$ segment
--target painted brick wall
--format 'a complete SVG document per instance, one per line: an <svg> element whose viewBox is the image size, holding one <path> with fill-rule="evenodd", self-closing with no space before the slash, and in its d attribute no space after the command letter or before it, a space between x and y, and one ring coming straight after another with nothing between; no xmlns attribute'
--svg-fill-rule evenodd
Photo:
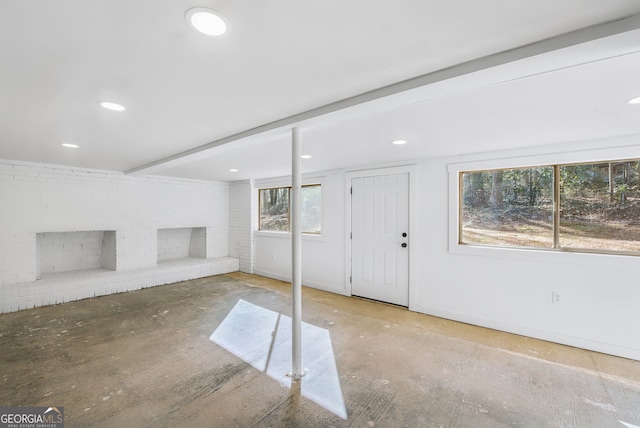
<svg viewBox="0 0 640 428"><path fill-rule="evenodd" d="M190 228L173 228L171 229L162 229L158 230L157 247L157 253L158 261L190 257L190 253L192 229Z"/></svg>
<svg viewBox="0 0 640 428"><path fill-rule="evenodd" d="M229 256L239 258L240 271L248 273L254 273L254 254L255 248L254 244L257 221L257 192L254 188L253 180L247 181L234 182L230 184L229 217Z"/></svg>
<svg viewBox="0 0 640 428"><path fill-rule="evenodd" d="M39 253L39 267L41 274L74 270L97 268L102 267L102 251L104 236L104 231L83 231L81 232L57 232L41 233L37 234L37 242Z"/></svg>
<svg viewBox="0 0 640 428"><path fill-rule="evenodd" d="M151 176L136 177L123 175L123 173L0 160L0 286L36 281L37 271L37 234L51 232L115 231L116 260L114 269L121 271L154 267L157 262L157 229L169 228L206 227L207 259L228 256L229 228L229 184Z"/></svg>
<svg viewBox="0 0 640 428"><path fill-rule="evenodd" d="M189 245L189 256L196 258L207 258L206 243L206 228L192 228L191 233Z"/></svg>

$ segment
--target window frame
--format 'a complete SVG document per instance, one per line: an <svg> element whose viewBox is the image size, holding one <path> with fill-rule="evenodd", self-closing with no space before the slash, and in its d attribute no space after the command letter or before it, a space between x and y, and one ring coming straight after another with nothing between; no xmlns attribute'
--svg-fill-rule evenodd
<svg viewBox="0 0 640 428"><path fill-rule="evenodd" d="M559 175L559 168L563 166L630 161L640 161L640 146L626 146L609 149L600 149L516 157L506 157L498 159L488 159L459 163L451 163L447 165L449 189L449 211L451 220L449 224L449 242L448 249L450 253L487 256L497 256L513 258L540 258L544 260L553 260L559 257L568 258L606 258L613 257L619 259L629 258L636 259L640 256L640 251L624 251L557 247L559 236L558 222L560 214L556 198L560 197L559 188L560 182L554 179L553 227L554 231L554 248L492 245L480 244L466 244L461 242L462 186L462 173L514 169L519 168L554 167L554 176Z"/></svg>
<svg viewBox="0 0 640 428"><path fill-rule="evenodd" d="M274 234L291 235L291 185L274 185L272 186L257 187L258 201L257 218L257 232L261 234ZM288 230L284 230L262 229L261 224L261 206L262 190L271 190L272 189L287 189L288 197L288 203L287 218ZM323 223L324 213L323 207L322 184L321 182L312 182L301 185L301 188L319 186L321 190L320 205L320 232L310 232L302 231L303 235L319 237L322 236L324 227Z"/></svg>
<svg viewBox="0 0 640 428"><path fill-rule="evenodd" d="M556 197L557 192L556 185L556 169L554 165L531 165L523 167L499 168L474 170L470 171L467 170L458 172L458 210L457 214L458 234L458 245L469 246L489 247L496 248L535 250L552 250L556 249L556 237L557 229L555 221L556 212L560 213L557 208ZM462 220L464 204L463 203L463 174L468 173L482 172L505 171L517 169L525 169L548 168L553 167L553 189L552 214L554 219L552 225L552 231L553 247L516 246L510 246L495 244L464 243L462 240L463 224Z"/></svg>

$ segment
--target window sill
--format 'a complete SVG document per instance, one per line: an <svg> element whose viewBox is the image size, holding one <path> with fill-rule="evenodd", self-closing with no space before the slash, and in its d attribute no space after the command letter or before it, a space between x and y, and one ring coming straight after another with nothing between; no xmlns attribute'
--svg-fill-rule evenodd
<svg viewBox="0 0 640 428"><path fill-rule="evenodd" d="M254 231L256 237L280 238L287 239L291 239L291 232L277 231ZM326 238L321 234L316 234L302 233L302 241L307 241L326 242Z"/></svg>

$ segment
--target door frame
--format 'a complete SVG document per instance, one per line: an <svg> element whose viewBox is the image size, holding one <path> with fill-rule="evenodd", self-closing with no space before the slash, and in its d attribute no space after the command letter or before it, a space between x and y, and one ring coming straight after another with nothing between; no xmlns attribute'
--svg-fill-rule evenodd
<svg viewBox="0 0 640 428"><path fill-rule="evenodd" d="M409 304L408 309L413 310L415 299L414 277L416 252L414 249L416 240L414 236L416 229L417 209L416 205L417 197L417 165L404 165L400 166L352 171L345 172L345 233L344 237L345 243L345 282L347 295L352 296L352 284L351 280L352 264L352 245L351 241L352 225L352 197L351 192L352 180L355 178L370 177L393 174L408 173L409 186L408 193L409 226L408 230L409 238L409 270L408 274Z"/></svg>

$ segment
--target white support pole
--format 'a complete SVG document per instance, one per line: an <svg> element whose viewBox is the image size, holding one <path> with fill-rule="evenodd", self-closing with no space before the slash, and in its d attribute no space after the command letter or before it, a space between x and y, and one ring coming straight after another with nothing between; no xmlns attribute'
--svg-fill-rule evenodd
<svg viewBox="0 0 640 428"><path fill-rule="evenodd" d="M292 130L292 171L291 208L290 216L291 222L292 244L292 369L291 376L293 381L299 381L304 375L302 368L302 326L301 315L302 309L301 286L301 238L302 236L301 227L301 145L302 147L300 132L295 126Z"/></svg>

